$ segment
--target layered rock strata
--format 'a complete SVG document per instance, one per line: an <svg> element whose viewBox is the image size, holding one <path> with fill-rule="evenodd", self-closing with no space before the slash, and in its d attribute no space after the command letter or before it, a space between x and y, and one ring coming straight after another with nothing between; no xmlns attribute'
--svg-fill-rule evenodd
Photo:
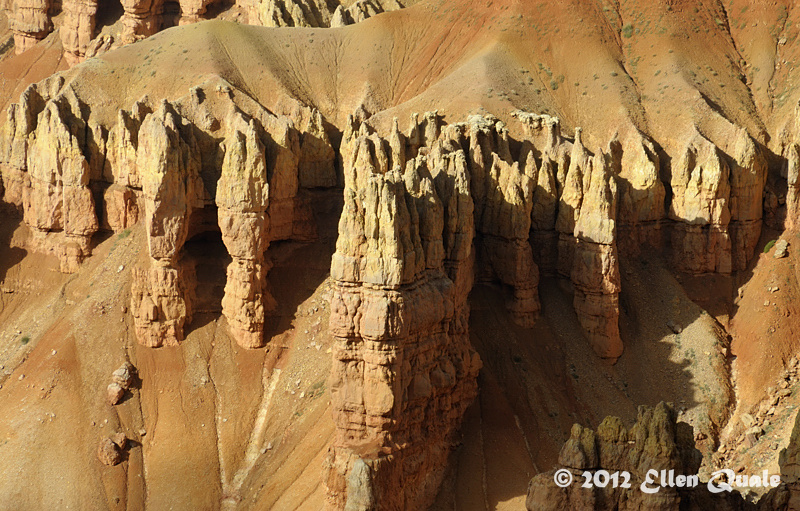
<svg viewBox="0 0 800 511"><path fill-rule="evenodd" d="M53 29L51 18L52 2L48 0L13 0L9 17L11 29L13 33L16 54L22 53L34 46L37 42L45 38Z"/></svg>
<svg viewBox="0 0 800 511"><path fill-rule="evenodd" d="M163 0L122 0L122 4L124 11L122 19L122 29L121 38L122 44L127 44L150 36L159 31L161 23L161 14L163 10Z"/></svg>
<svg viewBox="0 0 800 511"><path fill-rule="evenodd" d="M409 158L403 168L399 155L380 137L363 135L349 142L354 149L344 160L345 202L330 273L335 282L331 302L331 331L335 337L331 386L331 400L337 431L326 462L325 479L331 509L424 509L432 503L443 475L452 436L477 389L476 377L482 363L468 340L466 297L471 287L472 243L472 202L464 150L434 160L423 155Z"/></svg>
<svg viewBox="0 0 800 511"><path fill-rule="evenodd" d="M94 37L95 27L95 21L98 5L96 0L65 0L62 6L64 18L61 30L61 38L65 56L69 64L73 65L83 60Z"/></svg>
<svg viewBox="0 0 800 511"><path fill-rule="evenodd" d="M614 140L609 145L608 152L610 156L614 174L618 176L617 183L619 192L618 237L621 252L631 255L636 255L645 247L663 249L664 222L666 215L666 189L660 177L662 163L658 149L653 142L642 136L628 137L624 143Z"/></svg>
<svg viewBox="0 0 800 511"><path fill-rule="evenodd" d="M193 210L202 208L204 191L200 175L200 162L197 143L191 130L185 127L171 105L163 101L156 111L146 116L139 130L136 166L143 171L141 175L144 204L145 231L147 236L149 257L133 270L132 296L131 301L137 336L143 344L153 347L176 344L183 339L184 326L191 320L194 279L191 267L181 260L181 250L188 237L190 216Z"/></svg>
<svg viewBox="0 0 800 511"><path fill-rule="evenodd" d="M680 269L689 273L729 273L733 270L742 270L753 255L761 231L764 189L767 176L766 160L755 143L744 130L740 130L734 145L734 153L730 158L702 135L696 134L686 147L672 171L671 187L673 195L669 216L676 221L672 231L672 243L675 265Z"/></svg>
<svg viewBox="0 0 800 511"><path fill-rule="evenodd" d="M184 257L183 246L188 239L207 230L218 230L233 259L222 307L235 338L245 347L263 346L264 315L274 302L265 287L269 260L264 256L270 240L311 239L316 231L302 188L336 185L335 154L318 112L301 106L293 107L294 117L304 120L299 130L288 116L276 116L224 83L192 88L184 98L155 105L145 96L129 110L119 110L114 124L108 128L97 124L69 87L58 77L30 87L9 110L1 134L0 173L3 177L4 199L24 211L24 221L33 231L31 248L58 254L63 272L77 272L81 261L91 253L91 237L99 228L122 232L143 221L149 250L133 270L131 310L140 342L150 346L180 343L185 325L191 320L194 282L192 263Z"/></svg>

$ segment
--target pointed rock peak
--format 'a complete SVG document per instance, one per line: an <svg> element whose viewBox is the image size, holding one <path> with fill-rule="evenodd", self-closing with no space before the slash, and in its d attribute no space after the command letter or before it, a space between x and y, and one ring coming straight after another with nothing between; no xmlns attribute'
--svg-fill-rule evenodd
<svg viewBox="0 0 800 511"><path fill-rule="evenodd" d="M576 127L575 130L575 140L574 145L583 147L582 134L582 128L580 127Z"/></svg>
<svg viewBox="0 0 800 511"><path fill-rule="evenodd" d="M330 28L342 27L348 25L348 20L345 14L345 10L343 6L339 5L334 12L330 24Z"/></svg>
<svg viewBox="0 0 800 511"><path fill-rule="evenodd" d="M162 99L159 104L155 112L154 112L158 118L164 119L168 118L166 117L173 112L172 108L170 104L166 99Z"/></svg>
<svg viewBox="0 0 800 511"><path fill-rule="evenodd" d="M410 114L409 129L409 133L412 134L417 132L419 124L419 114L415 112L414 112Z"/></svg>
<svg viewBox="0 0 800 511"><path fill-rule="evenodd" d="M314 108L312 111L309 121L309 124L307 130L311 134L319 136L327 136L324 128L324 124L322 116L318 109Z"/></svg>

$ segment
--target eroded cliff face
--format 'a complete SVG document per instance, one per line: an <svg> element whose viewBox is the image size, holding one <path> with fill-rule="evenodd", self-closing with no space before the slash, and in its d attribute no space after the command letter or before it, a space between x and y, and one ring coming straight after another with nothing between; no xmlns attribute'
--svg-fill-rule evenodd
<svg viewBox="0 0 800 511"><path fill-rule="evenodd" d="M425 508L432 503L442 477L452 439L465 410L477 392L477 375L481 364L468 339L466 298L471 286L473 204L468 183L463 150L437 161L421 155L407 159L377 136L361 135L348 143L355 149L344 156L345 202L330 273L335 282L331 304L331 329L336 341L331 381L331 393L337 432L325 466L330 507L340 509L398 509Z"/></svg>
<svg viewBox="0 0 800 511"><path fill-rule="evenodd" d="M742 130L731 157L699 135L693 137L665 183L658 147L643 136L610 141L606 149L588 150L578 127L572 140L562 135L559 119L517 111L522 132L511 134L506 124L491 115L471 116L461 123L445 124L436 111L413 116L405 134L396 121L381 135L361 116L349 117L337 151L320 112L289 100L281 115L271 112L222 79L211 79L171 102L143 97L103 126L64 80L57 76L28 88L17 103L10 106L0 136L0 165L5 201L20 207L35 241L30 248L59 255L63 272L75 272L91 253L93 235L101 229L121 233L141 223L148 241L133 269L130 311L140 343L152 347L182 343L196 303L194 259L186 256L186 241L205 232L218 232L231 258L221 309L232 337L244 348L261 348L274 299L267 286L272 241L313 239L316 227L305 199L305 189L343 187L344 204L331 271L331 329L336 341L332 354L331 401L336 431L323 471L330 508L423 508L433 502L466 407L475 398L481 361L469 343L469 294L476 280L497 283L506 291L508 311L521 327L533 327L540 311L539 274L560 275L573 294L573 307L586 338L599 357L614 361L624 350L619 327L620 257L651 248L671 252L679 269L693 273L734 271L749 260L760 232L766 165L758 145ZM789 176L798 163L789 157Z"/></svg>
<svg viewBox="0 0 800 511"><path fill-rule="evenodd" d="M299 131L288 116L275 116L245 96L238 96L225 82L195 88L174 103L163 101L155 105L146 97L118 113L116 124L108 128L98 125L64 82L57 78L28 88L18 103L10 106L2 135L4 151L0 165L5 191L4 199L24 210L24 221L35 233L32 249L58 254L63 272L75 272L83 259L91 254L92 236L101 227L120 233L142 221L147 235L147 248L134 269L131 310L140 342L152 347L179 343L191 318L195 278L192 263L184 257L183 246L189 238L207 231L219 231L233 260L229 268L223 311L239 344L250 348L263 345L264 313L274 304L264 282L269 263L264 255L271 240L312 239L316 233L308 205L300 195L301 139L316 149L303 174L311 186L336 183L333 150L327 137L320 132L319 112L299 107L297 117L305 123ZM210 213L215 218L212 224L206 220Z"/></svg>

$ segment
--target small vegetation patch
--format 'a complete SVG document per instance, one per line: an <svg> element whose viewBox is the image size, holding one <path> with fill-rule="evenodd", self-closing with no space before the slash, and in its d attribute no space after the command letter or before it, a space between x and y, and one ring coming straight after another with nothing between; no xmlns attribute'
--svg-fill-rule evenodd
<svg viewBox="0 0 800 511"><path fill-rule="evenodd" d="M24 335L20 340L21 345L26 345L30 342L30 338L28 335Z"/></svg>
<svg viewBox="0 0 800 511"><path fill-rule="evenodd" d="M632 24L628 23L622 27L622 31L621 32L623 36L623 37L630 38L632 37L634 30L634 28Z"/></svg>
<svg viewBox="0 0 800 511"><path fill-rule="evenodd" d="M765 246L763 250L763 253L768 253L775 244L777 240L770 240Z"/></svg>

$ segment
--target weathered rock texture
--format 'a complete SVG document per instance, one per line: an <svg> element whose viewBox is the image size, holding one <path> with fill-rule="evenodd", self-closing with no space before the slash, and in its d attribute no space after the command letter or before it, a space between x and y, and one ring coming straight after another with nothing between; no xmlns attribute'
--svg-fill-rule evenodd
<svg viewBox="0 0 800 511"><path fill-rule="evenodd" d="M380 13L403 8L404 4L396 0L359 0L346 7L335 0L268 0L264 2L255 2L251 8L255 13L256 20L251 19L251 24L257 21L259 25L274 27L334 27L343 26L359 22Z"/></svg>
<svg viewBox="0 0 800 511"><path fill-rule="evenodd" d="M171 105L165 101L152 113L147 115L141 125L138 138L139 146L136 165L141 171L142 188L145 206L144 210L145 230L147 234L149 257L133 270L132 308L138 339L149 347L177 343L183 339L183 327L191 319L194 276L191 269L181 262L181 250L189 235L189 218L193 210L203 208L203 187L199 173L201 164L196 140L190 128L186 127Z"/></svg>
<svg viewBox="0 0 800 511"><path fill-rule="evenodd" d="M61 37L65 56L68 62L72 65L82 60L85 56L94 36L95 28L95 21L98 5L96 0L64 0L62 7L64 14L64 19L61 29Z"/></svg>
<svg viewBox="0 0 800 511"><path fill-rule="evenodd" d="M616 183L605 156L601 154L591 160L584 178L588 183L574 231L576 240L571 278L574 286L574 305L578 318L595 350L601 357L615 359L622 354L623 347L618 325L619 311L619 294L621 289L616 242L616 227L617 193Z"/></svg>
<svg viewBox="0 0 800 511"><path fill-rule="evenodd" d="M647 509L652 511L681 509L698 510L708 509L733 510L752 508L736 493L710 494L704 484L691 488L662 487L655 493L644 493L640 488L649 470L674 470L676 474L696 474L702 458L694 446L691 426L676 422L676 415L672 408L662 402L654 408L640 406L636 424L628 430L618 417L606 417L595 432L576 423L559 456L559 469L567 469L573 474L573 483L564 488L557 487L554 480L556 469L536 475L529 484L526 506L531 511L565 510L586 511ZM601 469L611 472L626 471L630 473L629 489L609 484L605 487L594 486L589 489L582 487L584 470L592 474ZM655 487L661 482L659 476L653 479Z"/></svg>
<svg viewBox="0 0 800 511"><path fill-rule="evenodd" d="M316 235L307 201L301 197L301 175L307 188L336 185L335 154L318 112L298 105L292 114L303 121L299 131L290 117L274 115L244 95L240 95L224 82L193 88L184 98L155 105L145 96L129 110L120 110L112 127L99 126L59 77L31 86L16 104L10 105L1 135L0 172L3 176L4 200L24 210L24 221L34 232L32 248L58 254L63 272L76 272L82 260L91 253L91 236L101 228L122 232L143 219L148 249L133 270L131 309L140 342L150 346L179 343L192 316L194 273L192 262L184 257L183 247L188 239L207 230L218 230L233 259L222 307L235 337L245 348L263 345L264 314L273 304L265 279L269 263L264 255L270 240L309 239ZM218 216L218 221L206 222L208 215Z"/></svg>
<svg viewBox="0 0 800 511"><path fill-rule="evenodd" d="M0 171L3 175L6 201L23 209L25 223L33 230L32 248L54 253L60 258L62 272L73 273L85 257L91 254L91 237L99 229L94 200L90 187L90 180L97 161L83 150L92 145L96 126L82 118L84 108L69 89L62 91L63 79L55 77L26 89L19 104L14 104L7 110L7 121L0 136L4 148L0 160Z"/></svg>
<svg viewBox="0 0 800 511"><path fill-rule="evenodd" d="M163 10L163 0L122 0L122 4L124 11L122 20L123 30L121 35L122 43L127 44L154 34L160 29L161 21L160 16Z"/></svg>
<svg viewBox="0 0 800 511"><path fill-rule="evenodd" d="M298 134L288 118L267 118L268 122L262 124L253 119L247 120L237 111L228 122L230 131L226 141L221 176L217 184L216 201L219 211L219 224L225 244L233 259L228 269L228 280L223 301L223 311L235 337L243 347L258 347L263 345L264 313L274 306L274 300L266 289L266 275L269 265L263 256L271 240L299 237L309 234L296 230L297 222L306 222L295 203L301 175L301 147ZM320 137L316 162L320 167L332 169L334 154L327 137L314 130L302 134L304 140L312 136ZM312 123L312 130L321 127ZM327 150L320 148L327 141Z"/></svg>
<svg viewBox="0 0 800 511"><path fill-rule="evenodd" d="M466 298L471 286L473 201L470 193L465 152L460 149L437 158L420 155L407 157L400 133L393 133L399 152L383 139L364 134L346 142L353 150L344 155L345 203L339 226L340 234L330 270L335 283L331 303L331 330L336 339L331 382L331 396L337 432L325 466L330 507L353 509L423 509L431 504L443 475L452 435L477 390L476 379L481 363L468 340Z"/></svg>
<svg viewBox="0 0 800 511"><path fill-rule="evenodd" d="M10 26L14 36L15 48L17 54L23 53L48 35L54 29L50 18L53 4L48 0L14 0L9 14Z"/></svg>
<svg viewBox="0 0 800 511"><path fill-rule="evenodd" d="M677 221L672 232L672 244L676 267L690 273L729 272L744 269L748 260L752 257L760 234L763 210L762 204L767 174L766 161L755 143L744 130L740 130L735 145L735 153L729 158L708 140L698 134L690 141L672 171L671 187L674 194L669 217Z"/></svg>

